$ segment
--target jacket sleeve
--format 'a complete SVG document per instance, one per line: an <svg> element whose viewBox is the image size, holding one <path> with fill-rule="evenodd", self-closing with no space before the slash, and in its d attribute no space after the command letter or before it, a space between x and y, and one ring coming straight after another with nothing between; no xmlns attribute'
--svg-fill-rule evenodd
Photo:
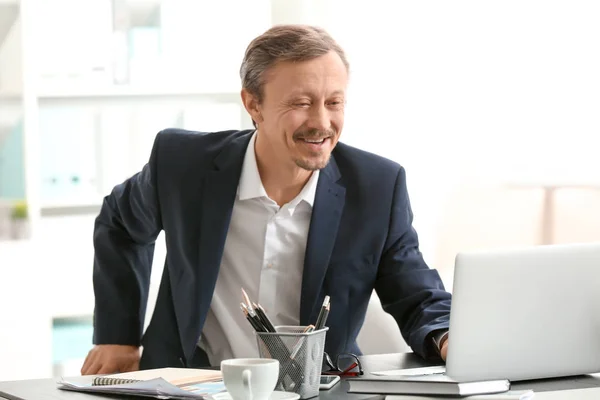
<svg viewBox="0 0 600 400"><path fill-rule="evenodd" d="M93 240L95 250L93 272L93 282L95 299L93 344L109 344L140 345L148 296L155 241L162 228L157 187L157 170L159 147L161 136L160 132L156 137L149 161L140 172L115 187L109 195L105 197L99 214L95 221Z"/></svg>
<svg viewBox="0 0 600 400"><path fill-rule="evenodd" d="M397 322L405 340L414 352L427 359L439 357L429 335L434 331L448 328L451 296L445 289L437 271L428 267L419 251L417 234L412 225L413 217L406 186L406 178L404 169L400 168L396 181L391 211L389 232L380 263L375 288L384 310L393 316Z"/></svg>

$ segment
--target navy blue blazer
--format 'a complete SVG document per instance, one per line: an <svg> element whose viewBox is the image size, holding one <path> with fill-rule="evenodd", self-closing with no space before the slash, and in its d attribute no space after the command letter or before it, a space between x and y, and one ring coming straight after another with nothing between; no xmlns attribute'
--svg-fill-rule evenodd
<svg viewBox="0 0 600 400"><path fill-rule="evenodd" d="M210 306L219 269L245 152L253 130L203 133L168 128L157 135L149 161L140 172L116 187L105 199L95 223L94 238L95 251L93 277L95 297L94 328L94 343L143 345L141 368L172 366L208 367L207 355L196 345ZM451 296L445 290L437 272L426 265L418 248L418 237L413 227L404 169L390 160L338 143L327 166L320 172L309 232L301 288L300 325L314 323L325 295L332 296L325 350L332 356L345 352L360 353L355 340L361 328L372 291L376 290L384 309L395 318L406 341L416 353L428 358L434 354L428 335L434 330L448 328ZM167 256L153 316L144 334L143 329L155 239L161 230L165 232Z"/></svg>

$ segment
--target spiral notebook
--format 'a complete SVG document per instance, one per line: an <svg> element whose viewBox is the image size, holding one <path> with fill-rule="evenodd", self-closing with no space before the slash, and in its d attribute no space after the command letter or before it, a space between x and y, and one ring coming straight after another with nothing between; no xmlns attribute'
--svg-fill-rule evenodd
<svg viewBox="0 0 600 400"><path fill-rule="evenodd" d="M221 373L217 370L189 369L184 368L163 368L100 376L86 376L63 379L58 382L60 389L92 393L121 394L136 396L178 399L201 399L205 396L225 391Z"/></svg>
<svg viewBox="0 0 600 400"><path fill-rule="evenodd" d="M212 370L185 368L161 368L157 369L153 369L121 373L95 377L92 384L95 386L114 385L139 382L159 378L161 378L174 385L179 386L190 384L199 383L217 380L220 380L222 376L220 370Z"/></svg>

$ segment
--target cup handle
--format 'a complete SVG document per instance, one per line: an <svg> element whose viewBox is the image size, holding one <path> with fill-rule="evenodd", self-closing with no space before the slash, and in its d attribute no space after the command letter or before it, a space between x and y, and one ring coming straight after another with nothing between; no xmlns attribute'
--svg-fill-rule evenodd
<svg viewBox="0 0 600 400"><path fill-rule="evenodd" d="M243 371L242 376L242 383L244 390L246 393L246 399L248 400L252 400L253 396L252 397L251 382L251 371L247 369Z"/></svg>

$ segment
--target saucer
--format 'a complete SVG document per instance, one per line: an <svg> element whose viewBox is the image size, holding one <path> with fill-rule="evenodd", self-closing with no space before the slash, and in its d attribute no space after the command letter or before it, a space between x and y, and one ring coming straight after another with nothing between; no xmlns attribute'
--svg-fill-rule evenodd
<svg viewBox="0 0 600 400"><path fill-rule="evenodd" d="M269 398L269 400L295 400L300 398L300 395L296 393L290 392L278 391L274 391ZM226 392L214 394L211 397L215 400L232 400L230 394Z"/></svg>

